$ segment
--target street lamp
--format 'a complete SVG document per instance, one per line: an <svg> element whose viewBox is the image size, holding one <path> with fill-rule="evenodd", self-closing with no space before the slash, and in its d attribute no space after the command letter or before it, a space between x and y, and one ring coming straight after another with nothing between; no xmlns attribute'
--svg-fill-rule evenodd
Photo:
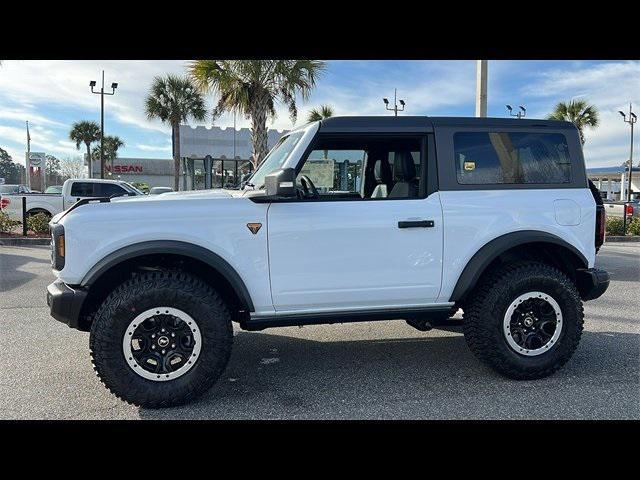
<svg viewBox="0 0 640 480"><path fill-rule="evenodd" d="M389 108L389 101L387 98L383 98L383 101L387 110L392 111L394 111L395 116L397 116L398 111L404 111L405 107L405 103L404 100L400 99L399 101L403 108L399 109L398 106L397 93L397 89L394 89L394 104L393 108Z"/></svg>
<svg viewBox="0 0 640 480"><path fill-rule="evenodd" d="M629 119L625 113L626 112L618 111L623 118L624 122L630 124L631 132L630 154L629 161L629 173L627 195L627 202L631 202L632 178L633 156L633 147L634 125L637 120L637 116L632 110L632 105L630 102L629 109ZM625 236L626 234L626 206L623 216L623 230Z"/></svg>
<svg viewBox="0 0 640 480"><path fill-rule="evenodd" d="M526 116L526 109L524 106L520 105L519 107L520 111L519 111L515 114L513 113L513 109L510 104L509 106L507 103L506 107L508 111L510 116L516 117L520 119Z"/></svg>
<svg viewBox="0 0 640 480"><path fill-rule="evenodd" d="M96 85L96 81L90 81L91 93L101 95L101 127L100 150L100 178L104 180L104 146L103 142L104 136L104 95L114 95L116 90L118 86L118 83L114 82L111 84L112 92L108 93L104 91L104 69L102 72L102 83L101 88L99 92L93 90ZM90 177L92 177L93 172L90 172ZM90 166L91 164L90 158L88 159Z"/></svg>

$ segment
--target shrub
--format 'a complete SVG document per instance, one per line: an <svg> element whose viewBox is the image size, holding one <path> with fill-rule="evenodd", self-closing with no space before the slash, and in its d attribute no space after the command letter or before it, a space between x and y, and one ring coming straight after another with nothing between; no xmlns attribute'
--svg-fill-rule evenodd
<svg viewBox="0 0 640 480"><path fill-rule="evenodd" d="M27 217L27 229L36 233L47 233L49 230L48 224L51 218L48 214L41 212Z"/></svg>
<svg viewBox="0 0 640 480"><path fill-rule="evenodd" d="M631 221L627 226L627 233L631 235L640 235L640 218L635 218L631 220Z"/></svg>
<svg viewBox="0 0 640 480"><path fill-rule="evenodd" d="M614 217L606 219L606 235L623 235L623 219L621 218Z"/></svg>
<svg viewBox="0 0 640 480"><path fill-rule="evenodd" d="M617 217L607 218L606 227L606 231L607 235L624 235L623 230L623 219ZM627 235L640 235L640 218L635 218L631 219L627 218Z"/></svg>
<svg viewBox="0 0 640 480"><path fill-rule="evenodd" d="M22 222L11 220L7 214L3 212L0 212L0 233L10 233L15 227Z"/></svg>

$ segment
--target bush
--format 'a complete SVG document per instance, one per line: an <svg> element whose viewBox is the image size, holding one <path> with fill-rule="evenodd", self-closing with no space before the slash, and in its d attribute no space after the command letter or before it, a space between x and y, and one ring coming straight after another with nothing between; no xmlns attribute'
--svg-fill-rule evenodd
<svg viewBox="0 0 640 480"><path fill-rule="evenodd" d="M623 228L623 218L612 217L607 219L606 224L606 231L607 235L624 235ZM627 218L627 235L640 235L640 218L635 218L631 219Z"/></svg>
<svg viewBox="0 0 640 480"><path fill-rule="evenodd" d="M606 235L623 235L623 219L621 218L614 217L606 219Z"/></svg>
<svg viewBox="0 0 640 480"><path fill-rule="evenodd" d="M150 190L148 183L144 182L134 182L130 184L147 195L148 194Z"/></svg>
<svg viewBox="0 0 640 480"><path fill-rule="evenodd" d="M7 214L3 212L0 212L0 233L9 233L18 225L22 222L11 220Z"/></svg>
<svg viewBox="0 0 640 480"><path fill-rule="evenodd" d="M627 233L631 235L640 235L640 218L634 218L627 226Z"/></svg>
<svg viewBox="0 0 640 480"><path fill-rule="evenodd" d="M51 218L48 214L41 212L36 214L27 216L27 229L36 233L48 233L49 229L48 224Z"/></svg>

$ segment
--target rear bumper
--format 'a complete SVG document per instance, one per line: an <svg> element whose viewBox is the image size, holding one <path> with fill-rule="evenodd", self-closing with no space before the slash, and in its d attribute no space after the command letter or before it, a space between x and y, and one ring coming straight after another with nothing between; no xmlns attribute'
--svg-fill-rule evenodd
<svg viewBox="0 0 640 480"><path fill-rule="evenodd" d="M598 298L607 290L610 282L610 278L608 272L598 269L593 268L591 269L579 269L576 276L577 278L578 288L581 298L586 301Z"/></svg>
<svg viewBox="0 0 640 480"><path fill-rule="evenodd" d="M73 289L59 279L47 286L47 303L50 308L50 313L53 318L67 325L72 328L79 329L79 319L82 306L87 296L87 291L80 289Z"/></svg>

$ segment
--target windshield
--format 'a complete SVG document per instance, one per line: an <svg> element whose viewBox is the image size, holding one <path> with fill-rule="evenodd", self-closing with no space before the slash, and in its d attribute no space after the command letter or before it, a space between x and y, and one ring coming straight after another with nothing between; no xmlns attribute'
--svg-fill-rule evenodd
<svg viewBox="0 0 640 480"><path fill-rule="evenodd" d="M144 195L144 193L140 190L130 184L126 182L123 182L122 185L125 189L130 191L131 192L136 194L137 195Z"/></svg>
<svg viewBox="0 0 640 480"><path fill-rule="evenodd" d="M21 192L21 186L19 185L10 184L6 184L4 185L0 185L0 193L8 194L15 193L28 193L31 191L25 186L23 186Z"/></svg>
<svg viewBox="0 0 640 480"><path fill-rule="evenodd" d="M249 181L248 185L258 189L264 187L265 176L281 168L304 133L304 131L298 131L281 138L276 145L265 158L261 165L251 177Z"/></svg>

